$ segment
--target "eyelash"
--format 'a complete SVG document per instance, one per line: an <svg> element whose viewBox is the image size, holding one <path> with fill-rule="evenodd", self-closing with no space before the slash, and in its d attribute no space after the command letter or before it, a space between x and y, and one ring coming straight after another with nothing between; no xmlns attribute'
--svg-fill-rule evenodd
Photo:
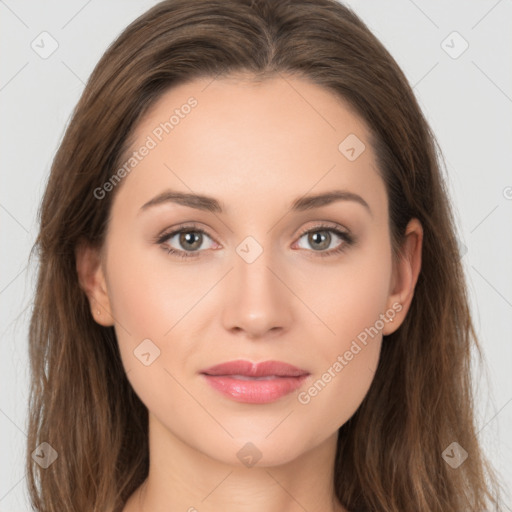
<svg viewBox="0 0 512 512"><path fill-rule="evenodd" d="M154 242L162 247L167 253L182 259L193 258L198 257L201 251L185 251L177 250L171 247L165 247L164 243L177 234L184 232L189 232L200 233L213 239L206 231L194 225L187 225L157 237ZM350 234L328 225L320 224L304 231L299 235L299 239L305 235L314 232L328 231L335 234L344 241L337 248L327 251L311 251L322 257L330 257L341 253L355 243L355 238Z"/></svg>

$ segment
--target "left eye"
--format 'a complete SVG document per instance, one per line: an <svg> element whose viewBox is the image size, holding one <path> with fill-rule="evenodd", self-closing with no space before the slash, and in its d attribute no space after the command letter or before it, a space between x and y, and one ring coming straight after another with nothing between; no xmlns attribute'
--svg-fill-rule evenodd
<svg viewBox="0 0 512 512"><path fill-rule="evenodd" d="M315 228L304 233L299 239L299 240L307 236L307 242L311 246L316 247L315 251L320 250L320 251L328 249L333 239L332 234L343 241L342 247L346 243L350 242L349 236L345 233L338 230L334 228ZM332 252L332 248L331 251L327 251L328 253Z"/></svg>

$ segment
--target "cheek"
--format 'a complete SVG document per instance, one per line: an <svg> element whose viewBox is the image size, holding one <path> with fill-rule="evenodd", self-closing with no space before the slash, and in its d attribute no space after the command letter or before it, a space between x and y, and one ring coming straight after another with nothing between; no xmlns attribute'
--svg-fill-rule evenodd
<svg viewBox="0 0 512 512"><path fill-rule="evenodd" d="M379 356L381 344L381 336L376 336L374 340L366 346L358 342L349 345L349 350L345 351L340 350L335 354L333 354L329 364L324 367L297 396L301 414L309 419L312 432L327 432L336 430L346 423L355 413L363 401L372 383Z"/></svg>
<svg viewBox="0 0 512 512"><path fill-rule="evenodd" d="M363 400L373 380L379 358L382 340L381 332L384 324L381 315L386 313L391 271L391 257L383 240L381 246L375 245L371 250L359 251L338 266L318 267L310 276L310 283L324 283L312 289L305 287L300 291L308 304L315 304L312 308L324 323L317 326L324 335L309 333L315 340L316 373L311 383L298 398L305 410L331 411L320 415L330 428L338 428L353 415Z"/></svg>
<svg viewBox="0 0 512 512"><path fill-rule="evenodd" d="M369 272L363 276L352 275L343 280L344 287L329 290L331 300L324 302L323 317L334 334L328 331L326 335L315 337L315 351L313 357L316 362L314 378L298 397L298 402L308 411L315 427L320 431L337 429L349 420L360 406L372 383L379 360L382 340L380 314L385 312L385 286L377 284L375 280L377 276Z"/></svg>
<svg viewBox="0 0 512 512"><path fill-rule="evenodd" d="M179 384L181 376L177 375L175 369L182 368L190 350L187 336L183 334L183 328L187 326L187 312L204 292L188 293L190 301L184 295L184 290L190 289L183 275L166 262L166 255L164 251L151 251L148 258L148 249L140 249L119 239L112 242L108 252L108 279L110 303L115 320L115 327L121 359L132 388L150 411L172 411L177 414L184 408L190 408L190 400ZM179 380L174 380L173 375Z"/></svg>
<svg viewBox="0 0 512 512"><path fill-rule="evenodd" d="M155 383L153 373L160 367L173 371L177 368L187 367L190 354L195 350L195 345L189 341L204 310L205 301L201 300L216 281L215 270L205 268L201 272L193 265L181 265L171 261L163 249L131 245L128 237L120 237L111 240L108 252L107 268L110 304L115 321L116 334L123 363L130 379L134 381L134 388L138 390L150 389L152 384L158 388L164 383ZM149 353L152 360L154 354L159 356L146 368L137 357L139 353ZM164 374L164 382L169 380L168 374ZM200 272L204 279L197 279ZM147 381L143 375L151 376Z"/></svg>
<svg viewBox="0 0 512 512"><path fill-rule="evenodd" d="M134 338L154 337L160 339L178 322L205 291L193 274L185 271L168 260L164 251L158 248L133 247L124 251L118 250L123 244L112 244L109 265L109 294L112 311L117 322L125 327Z"/></svg>
<svg viewBox="0 0 512 512"><path fill-rule="evenodd" d="M300 289L300 295L323 322L322 330L326 343L322 345L329 356L340 350L347 350L351 341L359 335L363 338L368 329L374 332L376 323L378 331L383 330L380 315L386 312L391 275L391 253L384 237L380 240L374 236L375 241L356 251L348 252L339 264L311 266L307 278Z"/></svg>

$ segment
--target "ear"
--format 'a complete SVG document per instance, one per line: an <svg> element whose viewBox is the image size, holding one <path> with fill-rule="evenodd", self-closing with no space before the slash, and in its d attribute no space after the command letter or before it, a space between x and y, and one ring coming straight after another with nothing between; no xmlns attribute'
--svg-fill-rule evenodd
<svg viewBox="0 0 512 512"><path fill-rule="evenodd" d="M92 316L97 323L105 327L114 325L104 271L102 265L101 250L91 246L85 242L80 242L75 249L76 269L80 286L86 294L89 300Z"/></svg>
<svg viewBox="0 0 512 512"><path fill-rule="evenodd" d="M400 252L400 259L394 265L390 294L388 298L388 309L397 312L392 322L386 322L382 331L383 335L389 335L398 329L403 322L408 311L414 295L414 291L421 268L421 259L423 239L423 229L419 220L414 218L410 220L405 231L405 239Z"/></svg>

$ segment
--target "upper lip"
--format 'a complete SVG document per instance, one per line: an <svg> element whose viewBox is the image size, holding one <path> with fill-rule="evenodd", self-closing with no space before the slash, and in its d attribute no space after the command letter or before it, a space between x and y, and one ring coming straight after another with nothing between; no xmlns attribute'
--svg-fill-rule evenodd
<svg viewBox="0 0 512 512"><path fill-rule="evenodd" d="M254 363L244 360L236 360L219 364L203 370L200 373L213 376L240 375L251 377L263 377L267 376L290 377L296 377L304 375L309 375L309 372L284 362L271 360L258 363Z"/></svg>

